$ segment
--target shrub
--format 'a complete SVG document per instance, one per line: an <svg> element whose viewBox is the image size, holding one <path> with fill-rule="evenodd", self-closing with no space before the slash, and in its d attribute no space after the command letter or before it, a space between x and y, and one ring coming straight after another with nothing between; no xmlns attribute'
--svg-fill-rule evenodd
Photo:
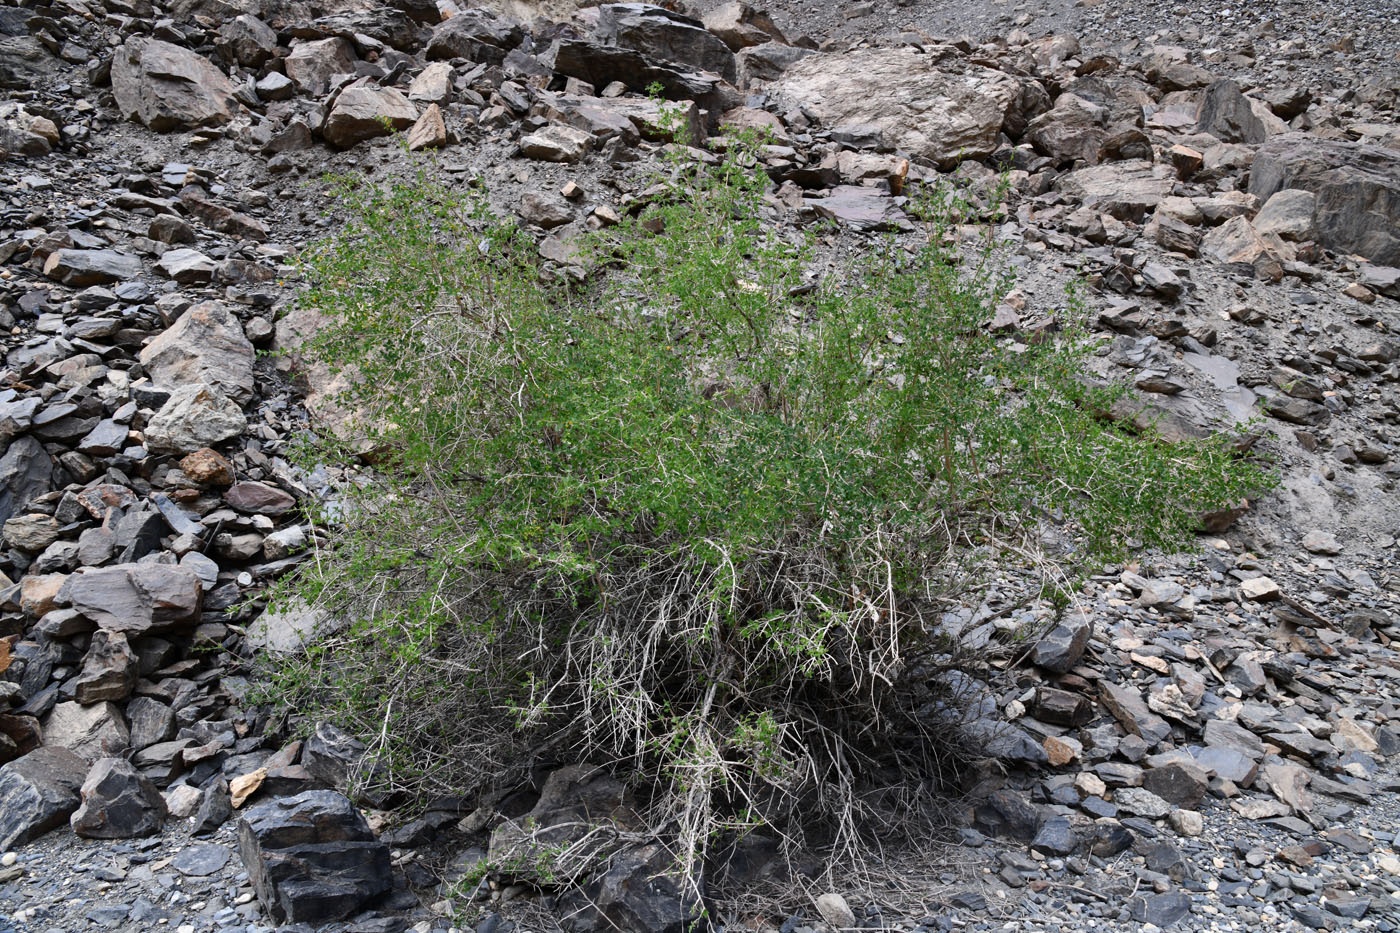
<svg viewBox="0 0 1400 933"><path fill-rule="evenodd" d="M850 831L871 787L912 786L935 777L951 740L930 685L938 671L973 663L944 619L976 558L995 559L1051 521L1072 530L1078 545L1060 561L1072 568L1122 550L1129 537L1168 548L1188 538L1201 510L1234 501L1266 479L1219 440L1175 445L1104 420L1115 390L1091 387L1082 377L1089 341L1080 302L1070 295L1054 329L1021 340L989 332L990 310L1010 284L989 235L967 248L955 236L964 224L997 213L999 198L979 208L951 187L920 194L921 235L853 246L839 237L801 236L770 223L752 141L738 137L714 169L676 157L663 195L587 248L606 273L572 289L541 276L530 239L489 213L483 192L448 190L424 166L407 182L340 188L350 220L308 255L309 301L328 321L310 352L354 375L345 403L373 452L373 469L343 488L335 513L335 548L318 554L293 584L295 594L354 621L279 670L283 700L380 741L377 780L403 787L467 790L517 774L535 760L610 760L650 789L651 815L677 835L686 868L727 828L803 824ZM309 456L343 456L327 438Z"/></svg>

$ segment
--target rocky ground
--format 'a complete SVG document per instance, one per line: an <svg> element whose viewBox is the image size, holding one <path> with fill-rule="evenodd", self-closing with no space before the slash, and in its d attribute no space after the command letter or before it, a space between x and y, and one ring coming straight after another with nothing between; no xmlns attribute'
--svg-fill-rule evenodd
<svg viewBox="0 0 1400 933"><path fill-rule="evenodd" d="M399 127L452 184L483 179L498 210L517 213L553 274L584 276L571 243L579 230L612 224L639 202L664 139L657 106L639 92L659 81L699 136L726 122L767 128L774 222L836 221L850 239L910 229L905 197L913 182L942 178L982 197L1003 173L1011 183L1011 214L999 231L1019 281L990 326L1023 341L1051 322L1070 278L1088 283L1102 376L1131 380L1138 392L1115 415L1176 437L1228 431L1275 461L1280 490L1210 519L1199 553L1103 568L1063 619L1022 596L1012 572L959 621L987 645L1026 644L991 682L962 681L973 730L997 759L968 773L954 852L928 892L878 898L822 888L763 917L722 918L730 929L1091 929L1397 928L1400 910L1396 609L1400 397L1400 11L1383 4L1163 4L773 3L771 18L733 4L702 3L687 17L630 4L504 3L487 12L428 2L64 0L0 5L0 324L7 336L0 394L0 909L0 930L680 929L685 917L674 891L649 883L658 853L640 843L581 892L534 892L498 876L464 889L455 882L525 819L546 827L583 801L611 803L623 792L610 777L570 768L508 797L437 801L411 821L357 808L340 793L364 746L324 724L300 742L246 699L253 656L296 645L299 619L259 612L259 593L325 542L303 510L334 487L338 464L308 475L287 463L286 446L325 410L323 374L299 367L294 349L315 320L294 305L296 253L335 223L322 172L402 172L408 159L384 125Z"/></svg>

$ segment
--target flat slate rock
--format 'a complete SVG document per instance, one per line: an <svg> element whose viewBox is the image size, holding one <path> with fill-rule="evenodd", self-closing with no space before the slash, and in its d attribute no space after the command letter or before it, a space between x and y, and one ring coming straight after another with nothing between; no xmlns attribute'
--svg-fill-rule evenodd
<svg viewBox="0 0 1400 933"><path fill-rule="evenodd" d="M226 866L232 855L231 850L225 846L214 844L202 844L187 848L178 853L172 861L172 867L184 875L202 877L215 874Z"/></svg>

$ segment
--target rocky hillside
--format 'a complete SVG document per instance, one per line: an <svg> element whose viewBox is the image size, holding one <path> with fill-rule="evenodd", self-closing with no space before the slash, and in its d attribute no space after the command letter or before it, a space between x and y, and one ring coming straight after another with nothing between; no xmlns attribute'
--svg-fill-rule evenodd
<svg viewBox="0 0 1400 933"><path fill-rule="evenodd" d="M411 814L342 793L367 746L329 725L274 722L249 697L258 653L294 650L311 626L296 613L261 614L264 589L334 540L307 517L350 464L302 472L287 457L299 433L335 423L326 373L300 363L296 349L318 323L295 299L298 252L337 223L321 177L326 171L391 176L431 149L439 175L463 186L478 182L535 237L548 274L584 278L578 233L612 225L643 204L658 154L678 144L654 86L698 147L730 126L762 128L772 222L800 227L831 221L850 240L913 231L909 197L921 181L957 184L979 199L1006 180L1011 211L997 232L1019 281L988 326L1022 343L1053 326L1066 281L1086 282L1100 344L1095 375L1135 386L1113 416L1174 438L1226 432L1275 462L1277 492L1209 517L1198 555L1140 558L1087 580L1066 617L1022 596L1014 568L962 617L973 637L995 645L1007 629L1045 633L986 682L967 678L968 726L996 759L968 775L955 847L878 898L749 852L729 873L742 888L788 892L754 915L715 918L730 929L1126 928L1395 928L1399 923L1397 637L1400 403L1400 35L1393 9L1335 4L1304 17L1178 18L1163 5L777 4L769 15L742 5L503 3L486 10L442 2L9 0L0 9L0 323L5 339L0 404L0 906L0 930L569 930L682 930L694 906L666 881L659 841L639 840L579 889L537 891L498 873L464 886L474 864L513 843L512 828L585 822L626 802L626 787L579 765L479 798L422 802Z"/></svg>

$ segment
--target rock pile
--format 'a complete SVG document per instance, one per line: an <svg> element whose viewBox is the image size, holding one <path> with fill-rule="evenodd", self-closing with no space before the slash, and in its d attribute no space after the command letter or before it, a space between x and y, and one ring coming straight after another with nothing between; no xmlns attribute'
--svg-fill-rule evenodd
<svg viewBox="0 0 1400 933"><path fill-rule="evenodd" d="M238 809L238 848L259 901L277 922L340 920L370 906L386 930L412 914L394 891L437 880L377 841L349 799L319 788L345 786L366 749L326 725L305 742L287 742L241 702L250 651L291 649L323 623L291 612L258 617L258 595L322 540L302 511L335 471L303 476L283 458L288 438L322 416L326 373L296 368L295 349L315 315L288 305L294 253L331 223L299 174L403 167L391 130L405 130L408 149L437 149L444 178L486 177L499 207L519 214L552 274L585 276L574 239L645 205L653 155L678 146L703 162L702 142L734 125L768 133L759 155L775 223L838 222L847 236L911 229L918 182L954 184L983 206L1006 184L1000 240L1022 276L991 322L1004 339L1023 341L1056 324L1053 295L1072 277L1093 288L1099 376L1130 381L1137 390L1113 415L1177 439L1225 430L1274 454L1285 484L1280 504L1252 503L1206 518L1219 540L1198 560L1095 577L1071 617L986 605L965 620L988 642L1008 623L1042 635L1008 685L966 682L982 742L1023 769L977 785L966 840L1006 839L990 879L948 907L975 914L988 898L1023 897L1027 911L1169 925L1194 912L1231 910L1245 924L1291 918L1313 927L1364 917L1395 928L1393 835L1353 828L1392 789L1386 758L1400 748L1393 681L1400 354L1395 313L1400 294L1400 86L1392 80L1257 86L1234 77L1253 57L1154 38L1107 47L1016 28L984 42L906 30L854 46L815 42L743 3L706 4L697 17L642 3L604 4L530 22L445 1L228 4L46 0L0 9L0 330L6 335L0 401L0 851L67 824L86 838L133 839L182 828L228 841ZM576 922L644 929L687 922L691 909L657 873L662 854L642 844L624 849ZM462 823L461 839L486 846L533 807L556 822L584 797L551 798L551 778L529 802L499 799ZM471 809L457 801L439 804L392 835L404 850L437 839ZM219 877L230 850L204 842L180 852L182 877ZM834 895L810 918L855 915Z"/></svg>

